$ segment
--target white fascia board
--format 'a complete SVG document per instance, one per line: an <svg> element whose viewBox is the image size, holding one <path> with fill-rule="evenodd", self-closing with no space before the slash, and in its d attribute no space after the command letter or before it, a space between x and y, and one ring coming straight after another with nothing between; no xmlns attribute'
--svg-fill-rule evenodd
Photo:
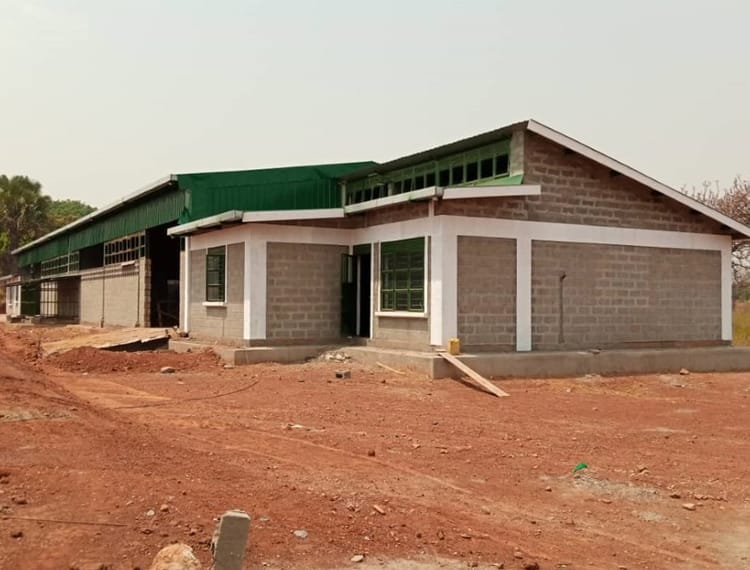
<svg viewBox="0 0 750 570"><path fill-rule="evenodd" d="M406 202L427 200L439 196L443 190L435 186L385 197L345 206L343 209L346 214L352 214Z"/></svg>
<svg viewBox="0 0 750 570"><path fill-rule="evenodd" d="M525 196L541 195L541 186L537 185L518 185L506 186L498 185L496 186L465 186L447 187L443 189L442 197L444 200L455 199L484 198Z"/></svg>
<svg viewBox="0 0 750 570"><path fill-rule="evenodd" d="M186 235L201 230L220 226L227 223L242 222L243 212L238 210L230 210L216 215L203 218L184 224L172 227L167 229L167 235L173 236Z"/></svg>
<svg viewBox="0 0 750 570"><path fill-rule="evenodd" d="M15 255L51 239L59 235L84 224L109 212L132 201L143 197L169 183L177 180L176 175L169 175L159 179L148 185L122 198L115 202L94 211L74 221L16 249L10 253Z"/></svg>
<svg viewBox="0 0 750 570"><path fill-rule="evenodd" d="M636 170L572 138L533 120L529 120L527 126L528 130L565 147L612 170L630 178L692 209L734 230L745 237L750 238L750 227L735 220Z"/></svg>
<svg viewBox="0 0 750 570"><path fill-rule="evenodd" d="M332 219L345 217L344 208L328 208L326 209L277 210L271 211L262 211L244 212L242 219L243 223L261 222L284 221L319 219Z"/></svg>

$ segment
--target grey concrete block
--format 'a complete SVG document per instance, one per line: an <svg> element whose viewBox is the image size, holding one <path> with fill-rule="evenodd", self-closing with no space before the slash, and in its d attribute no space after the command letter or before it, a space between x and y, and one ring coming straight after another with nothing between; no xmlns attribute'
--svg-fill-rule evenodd
<svg viewBox="0 0 750 570"><path fill-rule="evenodd" d="M251 519L247 513L237 510L231 510L224 513L221 518L212 543L214 558L214 570L242 570L245 552L250 526Z"/></svg>

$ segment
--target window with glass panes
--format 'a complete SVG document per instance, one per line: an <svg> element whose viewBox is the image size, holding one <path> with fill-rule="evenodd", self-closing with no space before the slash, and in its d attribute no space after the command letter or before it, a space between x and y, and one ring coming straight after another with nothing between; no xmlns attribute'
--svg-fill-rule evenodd
<svg viewBox="0 0 750 570"><path fill-rule="evenodd" d="M381 298L380 309L384 311L409 311L424 312L425 254L425 237L381 243L380 273L381 281L380 294Z"/></svg>
<svg viewBox="0 0 750 570"><path fill-rule="evenodd" d="M220 247L208 248L206 256L206 301L211 302L225 302L225 278L226 256L226 249L224 245Z"/></svg>
<svg viewBox="0 0 750 570"><path fill-rule="evenodd" d="M349 181L346 185L346 205L354 204L434 186L446 187L450 186L473 185L509 176L510 139L505 139L495 143L406 168L382 174L373 174L361 179Z"/></svg>

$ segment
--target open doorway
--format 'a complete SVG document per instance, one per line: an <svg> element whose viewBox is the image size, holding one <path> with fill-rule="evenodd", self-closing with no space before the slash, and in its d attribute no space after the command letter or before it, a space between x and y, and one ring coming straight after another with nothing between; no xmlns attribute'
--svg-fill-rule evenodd
<svg viewBox="0 0 750 570"><path fill-rule="evenodd" d="M180 240L169 237L166 232L169 224L148 229L146 233L147 255L150 260L150 302L149 307L150 327L167 327L179 325L180 303L179 287L180 269L179 265L180 255Z"/></svg>
<svg viewBox="0 0 750 570"><path fill-rule="evenodd" d="M355 266L356 272L356 302L357 306L356 331L356 336L363 338L370 338L371 322L371 264L372 256L370 243L354 247Z"/></svg>
<svg viewBox="0 0 750 570"><path fill-rule="evenodd" d="M342 336L369 338L371 321L371 265L372 257L370 244L354 246L352 255L346 254L342 255L341 278L342 293L341 320Z"/></svg>

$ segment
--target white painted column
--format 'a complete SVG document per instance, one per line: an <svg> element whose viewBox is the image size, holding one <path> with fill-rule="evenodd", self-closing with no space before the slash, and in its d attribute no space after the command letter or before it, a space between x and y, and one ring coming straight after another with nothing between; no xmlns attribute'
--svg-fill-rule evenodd
<svg viewBox="0 0 750 570"><path fill-rule="evenodd" d="M731 237L726 237L726 243L721 250L721 318L722 340L727 341L732 341L733 337L732 310L732 284L733 280L732 263L732 246Z"/></svg>
<svg viewBox="0 0 750 570"><path fill-rule="evenodd" d="M520 352L532 350L532 275L532 240L527 237L517 237L516 243L516 350Z"/></svg>
<svg viewBox="0 0 750 570"><path fill-rule="evenodd" d="M190 244L190 237L187 235L184 239L184 257L185 255L183 266L184 273L180 278L184 280L183 309L183 322L181 328L183 332L189 332L190 328L190 307L191 297L190 293L191 281L191 276L190 259L191 255Z"/></svg>
<svg viewBox="0 0 750 570"><path fill-rule="evenodd" d="M440 216L433 218L430 252L430 304L429 308L430 322L430 343L435 346L445 346L449 338L458 336L457 264L457 235L449 218Z"/></svg>
<svg viewBox="0 0 750 570"><path fill-rule="evenodd" d="M380 254L380 242L371 242L371 269L370 280L370 326L369 337L370 339L374 338L375 321L376 317L375 313L379 305L379 287L380 279L375 277L377 276L376 271L379 271L379 264L381 263ZM377 256L377 265L376 262L376 254Z"/></svg>
<svg viewBox="0 0 750 570"><path fill-rule="evenodd" d="M246 286L250 289L245 291L247 307L246 312L249 324L248 339L259 340L266 339L267 283L267 240L251 235L248 248L249 264L246 270Z"/></svg>
<svg viewBox="0 0 750 570"><path fill-rule="evenodd" d="M252 248L251 235L244 242L244 271L243 294L243 340L247 342L251 339L251 299L252 283L251 281L253 272L252 265L253 260L252 255Z"/></svg>

